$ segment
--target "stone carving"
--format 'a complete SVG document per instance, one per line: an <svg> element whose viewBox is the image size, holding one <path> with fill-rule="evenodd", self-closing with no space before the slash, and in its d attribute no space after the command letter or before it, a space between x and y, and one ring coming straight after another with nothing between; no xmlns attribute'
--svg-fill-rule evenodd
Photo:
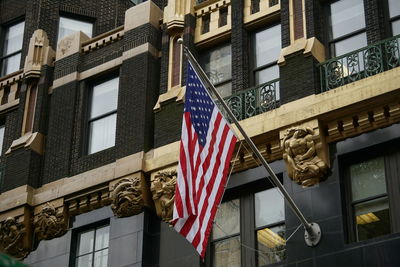
<svg viewBox="0 0 400 267"><path fill-rule="evenodd" d="M37 235L38 240L48 240L53 238L58 237L66 233L67 226L63 213L57 213L53 205L48 203L43 206L41 211L38 215L34 223L35 231L36 237Z"/></svg>
<svg viewBox="0 0 400 267"><path fill-rule="evenodd" d="M284 153L283 157L287 164L288 174L295 182L304 186L311 186L317 184L325 174L328 168L327 164L317 155L316 145L313 139L314 132L311 128L305 127L295 127L287 130L283 139L282 145L284 149Z"/></svg>
<svg viewBox="0 0 400 267"><path fill-rule="evenodd" d="M9 216L6 220L0 223L0 251L20 259L24 258L29 252L24 248L23 244L23 240L25 233L25 228L23 224L18 222L15 218Z"/></svg>
<svg viewBox="0 0 400 267"><path fill-rule="evenodd" d="M160 216L165 222L169 222L172 220L173 212L173 208L175 193L175 188L177 176L177 172L174 170L170 171L158 172L155 176L151 183L151 187L152 197L155 203L156 208L158 216Z"/></svg>
<svg viewBox="0 0 400 267"><path fill-rule="evenodd" d="M69 51L72 46L73 41L75 36L68 36L61 40L58 45L58 50L61 51L62 55L65 55Z"/></svg>
<svg viewBox="0 0 400 267"><path fill-rule="evenodd" d="M142 194L141 181L139 177L134 177L130 178L125 178L121 180L113 187L112 194L112 202L111 207L114 213L118 217L126 217L136 215L143 211L144 202Z"/></svg>

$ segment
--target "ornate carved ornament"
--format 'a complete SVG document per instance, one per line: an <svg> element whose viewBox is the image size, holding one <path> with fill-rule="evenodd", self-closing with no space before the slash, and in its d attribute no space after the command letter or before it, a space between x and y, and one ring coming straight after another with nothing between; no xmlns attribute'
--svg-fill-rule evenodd
<svg viewBox="0 0 400 267"><path fill-rule="evenodd" d="M27 255L29 251L24 248L24 242L25 228L24 224L18 222L16 218L12 217L8 217L6 220L0 223L0 251L19 259L23 258Z"/></svg>
<svg viewBox="0 0 400 267"><path fill-rule="evenodd" d="M112 210L117 217L126 217L136 215L142 212L144 206L144 202L142 194L141 181L140 177L132 177L128 178L124 178L114 185L111 195L112 202L111 206Z"/></svg>
<svg viewBox="0 0 400 267"><path fill-rule="evenodd" d="M46 203L43 207L41 211L35 219L34 226L34 230L38 240L47 240L55 238L60 236L66 233L67 229L67 220L62 212L57 212L53 205Z"/></svg>
<svg viewBox="0 0 400 267"><path fill-rule="evenodd" d="M165 222L169 222L172 220L173 212L173 208L175 193L175 188L177 176L176 170L167 171L159 172L155 175L151 182L151 189L152 197L154 201L157 213L158 216L162 218Z"/></svg>
<svg viewBox="0 0 400 267"><path fill-rule="evenodd" d="M294 127L287 130L282 141L282 146L284 149L283 157L286 163L289 177L299 184L305 186L311 186L317 184L326 173L328 168L327 164L318 156L316 143L314 141L314 130L308 127Z"/></svg>

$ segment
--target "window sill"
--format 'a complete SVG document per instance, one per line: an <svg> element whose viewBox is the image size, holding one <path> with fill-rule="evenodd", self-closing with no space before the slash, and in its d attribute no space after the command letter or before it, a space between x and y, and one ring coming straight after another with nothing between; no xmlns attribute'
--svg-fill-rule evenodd
<svg viewBox="0 0 400 267"><path fill-rule="evenodd" d="M185 93L186 86L180 87L181 86L177 86L170 89L165 93L159 96L158 100L156 104L153 109L154 112L157 112L161 110L161 106L167 102L171 101L175 99L176 102L182 102L184 97Z"/></svg>

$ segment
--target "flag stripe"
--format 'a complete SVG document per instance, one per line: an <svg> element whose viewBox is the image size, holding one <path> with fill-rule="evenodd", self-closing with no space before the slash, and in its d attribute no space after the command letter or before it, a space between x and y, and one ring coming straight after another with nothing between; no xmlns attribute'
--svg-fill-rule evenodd
<svg viewBox="0 0 400 267"><path fill-rule="evenodd" d="M179 156L178 173L175 196L173 220L174 229L184 236L193 245L200 255L204 257L208 240L217 209L221 201L227 179L231 157L237 140L230 127L206 91L203 84L189 63L187 75L186 94L182 127L181 147Z"/></svg>

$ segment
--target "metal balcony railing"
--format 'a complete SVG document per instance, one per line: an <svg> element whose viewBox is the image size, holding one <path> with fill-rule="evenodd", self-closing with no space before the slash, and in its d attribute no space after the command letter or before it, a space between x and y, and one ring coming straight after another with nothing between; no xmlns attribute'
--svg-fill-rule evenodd
<svg viewBox="0 0 400 267"><path fill-rule="evenodd" d="M346 54L339 57L333 58L319 65L321 81L321 92L327 91L364 78L369 77L394 68L400 66L400 35L398 35L393 37Z"/></svg>
<svg viewBox="0 0 400 267"><path fill-rule="evenodd" d="M228 97L224 98L225 101L232 111L235 116L238 120L242 120L262 113L279 107L279 79L277 79L234 94ZM225 113L220 106L217 101L217 104L224 114Z"/></svg>

